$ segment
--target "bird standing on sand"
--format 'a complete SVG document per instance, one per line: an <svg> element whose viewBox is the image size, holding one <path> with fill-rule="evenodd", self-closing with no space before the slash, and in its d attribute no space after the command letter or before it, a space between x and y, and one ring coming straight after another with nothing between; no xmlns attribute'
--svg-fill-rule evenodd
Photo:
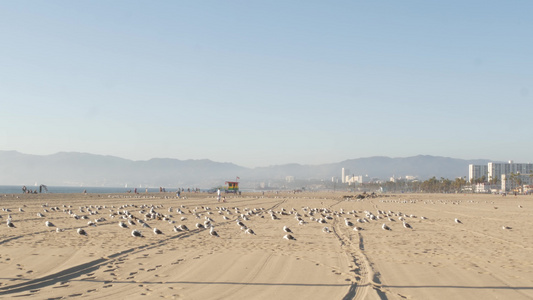
<svg viewBox="0 0 533 300"><path fill-rule="evenodd" d="M328 227L324 227L323 230L324 233L330 233L331 232L329 228Z"/></svg>
<svg viewBox="0 0 533 300"><path fill-rule="evenodd" d="M128 228L128 227L124 222L120 222L118 223L119 227L124 228Z"/></svg>
<svg viewBox="0 0 533 300"><path fill-rule="evenodd" d="M412 226L409 224L405 222L403 222L403 226L408 229L412 229Z"/></svg>
<svg viewBox="0 0 533 300"><path fill-rule="evenodd" d="M87 236L87 234L85 230L81 228L79 228L78 227L77 232L79 235L83 235Z"/></svg>
<svg viewBox="0 0 533 300"><path fill-rule="evenodd" d="M247 234L255 235L255 233L251 228L247 228L245 231L246 235Z"/></svg>
<svg viewBox="0 0 533 300"><path fill-rule="evenodd" d="M459 220L460 219L455 218L455 222L461 224L463 223Z"/></svg>
<svg viewBox="0 0 533 300"><path fill-rule="evenodd" d="M209 232L211 236L219 237L218 233L215 231L213 226L210 226L210 232Z"/></svg>
<svg viewBox="0 0 533 300"><path fill-rule="evenodd" d="M287 234L282 238L289 240L296 240L291 234Z"/></svg>
<svg viewBox="0 0 533 300"><path fill-rule="evenodd" d="M155 234L163 234L162 231L156 228L153 228L154 235Z"/></svg>
<svg viewBox="0 0 533 300"><path fill-rule="evenodd" d="M383 222L382 228L383 230L387 230L391 231L391 228L389 227L384 223Z"/></svg>
<svg viewBox="0 0 533 300"><path fill-rule="evenodd" d="M45 224L47 227L52 227L55 225L50 222L51 221L46 221Z"/></svg>
<svg viewBox="0 0 533 300"><path fill-rule="evenodd" d="M11 228L17 228L15 226L10 219L8 219L6 225Z"/></svg>
<svg viewBox="0 0 533 300"><path fill-rule="evenodd" d="M134 229L131 234L133 237L143 237L142 233L138 230L136 229Z"/></svg>
<svg viewBox="0 0 533 300"><path fill-rule="evenodd" d="M284 225L283 230L288 233L293 233L290 228L289 229L286 225L285 227Z"/></svg>

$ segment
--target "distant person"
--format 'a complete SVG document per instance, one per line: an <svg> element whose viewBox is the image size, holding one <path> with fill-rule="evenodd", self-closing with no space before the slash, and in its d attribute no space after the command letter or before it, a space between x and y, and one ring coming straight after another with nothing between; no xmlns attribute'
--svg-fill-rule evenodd
<svg viewBox="0 0 533 300"><path fill-rule="evenodd" d="M22 188L22 192L25 193L27 192L27 190L26 186L23 186Z"/></svg>
<svg viewBox="0 0 533 300"><path fill-rule="evenodd" d="M217 189L217 201L220 202L221 193L220 189Z"/></svg>
<svg viewBox="0 0 533 300"><path fill-rule="evenodd" d="M134 194L139 194L137 192L137 188L134 188Z"/></svg>

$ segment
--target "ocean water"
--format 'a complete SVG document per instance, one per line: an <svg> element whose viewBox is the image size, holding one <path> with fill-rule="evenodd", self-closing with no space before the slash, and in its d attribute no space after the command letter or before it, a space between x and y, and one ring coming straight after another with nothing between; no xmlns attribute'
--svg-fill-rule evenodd
<svg viewBox="0 0 533 300"><path fill-rule="evenodd" d="M128 191L134 192L134 188L116 187L84 187L62 186L47 186L48 191L41 191L44 193L83 193L85 189L89 193L98 193L102 194L119 193L125 193ZM22 194L22 185L0 185L0 194ZM28 190L33 190L39 192L39 186L26 186ZM148 192L151 193L159 192L159 187L155 188L148 188ZM164 188L168 192L176 192L178 188ZM143 193L147 190L144 188L137 188L137 193Z"/></svg>

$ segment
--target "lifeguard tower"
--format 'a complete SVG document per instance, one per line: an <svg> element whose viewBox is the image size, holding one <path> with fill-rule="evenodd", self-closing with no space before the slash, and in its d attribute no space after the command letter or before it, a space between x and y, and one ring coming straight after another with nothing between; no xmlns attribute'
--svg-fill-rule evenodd
<svg viewBox="0 0 533 300"><path fill-rule="evenodd" d="M226 181L225 184L227 185L226 192L227 193L238 193L239 189L239 182L235 181Z"/></svg>

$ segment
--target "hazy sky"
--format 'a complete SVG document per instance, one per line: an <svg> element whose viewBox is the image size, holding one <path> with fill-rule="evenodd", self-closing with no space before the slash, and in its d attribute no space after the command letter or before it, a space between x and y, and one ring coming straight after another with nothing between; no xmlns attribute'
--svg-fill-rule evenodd
<svg viewBox="0 0 533 300"><path fill-rule="evenodd" d="M13 1L0 1L0 150L15 150L30 154L52 154L63 150L117 156L138 161L158 157L185 159L208 159L251 167L290 163L319 164L372 156L406 157L422 154L468 159L476 158L533 163L533 34L532 1L158 1Z"/></svg>

